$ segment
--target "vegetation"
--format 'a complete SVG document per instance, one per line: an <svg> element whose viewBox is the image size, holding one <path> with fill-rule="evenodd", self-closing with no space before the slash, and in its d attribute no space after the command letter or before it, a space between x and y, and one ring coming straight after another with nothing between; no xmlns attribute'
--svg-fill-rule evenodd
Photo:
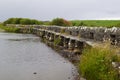
<svg viewBox="0 0 120 80"><path fill-rule="evenodd" d="M56 18L54 19L53 19L51 23L52 25L63 26L72 26L71 22L68 21L62 18Z"/></svg>
<svg viewBox="0 0 120 80"><path fill-rule="evenodd" d="M120 20L74 20L70 22L73 24L71 25L76 26L85 26L98 27L114 27L114 26L116 27L120 27Z"/></svg>
<svg viewBox="0 0 120 80"><path fill-rule="evenodd" d="M83 76L88 80L120 80L118 77L118 72L114 67L113 69L112 62L119 62L120 60L120 58L116 55L114 50L111 50L107 48L102 49L100 48L92 48L90 49L86 49L84 50L82 55L81 58L79 66L79 71L82 75Z"/></svg>
<svg viewBox="0 0 120 80"><path fill-rule="evenodd" d="M65 28L61 28L60 31L61 34L65 33Z"/></svg>
<svg viewBox="0 0 120 80"><path fill-rule="evenodd" d="M44 22L33 19L23 18L9 18L8 20L4 21L4 24L17 24L30 25L36 24L37 25L44 24L42 23Z"/></svg>
<svg viewBox="0 0 120 80"><path fill-rule="evenodd" d="M68 21L62 18L56 18L51 21L39 21L34 19L22 18L9 18L8 20L4 21L4 25L9 24L16 24L29 25L34 25L32 24L39 25L51 25L64 26L71 26L72 25L71 22Z"/></svg>
<svg viewBox="0 0 120 80"><path fill-rule="evenodd" d="M65 26L86 26L90 27L88 26L95 27L115 27L113 26L118 27L120 27L120 20L75 20L69 21L62 18L55 18L51 21L39 21L34 19L22 18L9 18L8 20L4 21L4 24L15 24L30 25L35 25L33 24L38 25L50 25Z"/></svg>
<svg viewBox="0 0 120 80"><path fill-rule="evenodd" d="M2 29L6 31L7 32L12 32L19 33L20 31L20 29L15 27L11 27L3 26L1 23L0 25L0 29Z"/></svg>
<svg viewBox="0 0 120 80"><path fill-rule="evenodd" d="M51 25L51 21L43 21L43 25Z"/></svg>
<svg viewBox="0 0 120 80"><path fill-rule="evenodd" d="M55 46L60 44L61 40L59 36L58 39L57 37L54 41L54 44Z"/></svg>

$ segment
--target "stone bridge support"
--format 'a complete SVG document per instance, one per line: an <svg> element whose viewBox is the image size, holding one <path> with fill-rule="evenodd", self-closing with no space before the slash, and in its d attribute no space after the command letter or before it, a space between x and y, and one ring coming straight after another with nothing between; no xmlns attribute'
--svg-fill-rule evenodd
<svg viewBox="0 0 120 80"><path fill-rule="evenodd" d="M84 47L84 42L76 40L75 43L74 51L72 51L76 54L82 54L82 51Z"/></svg>
<svg viewBox="0 0 120 80"><path fill-rule="evenodd" d="M66 37L64 37L64 42L63 40L64 44L64 48L67 49L68 49L69 46L68 45L70 38Z"/></svg>
<svg viewBox="0 0 120 80"><path fill-rule="evenodd" d="M50 33L49 41L52 42L54 42L54 33Z"/></svg>
<svg viewBox="0 0 120 80"><path fill-rule="evenodd" d="M75 40L74 39L70 39L68 45L68 49L73 51L75 47Z"/></svg>

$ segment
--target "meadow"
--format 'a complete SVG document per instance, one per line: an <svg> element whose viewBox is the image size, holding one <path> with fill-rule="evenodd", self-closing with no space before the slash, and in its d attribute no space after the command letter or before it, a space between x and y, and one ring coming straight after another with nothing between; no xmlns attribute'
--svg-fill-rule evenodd
<svg viewBox="0 0 120 80"><path fill-rule="evenodd" d="M74 20L70 21L72 24L72 26L87 26L90 27L88 26L93 27L120 27L120 20Z"/></svg>

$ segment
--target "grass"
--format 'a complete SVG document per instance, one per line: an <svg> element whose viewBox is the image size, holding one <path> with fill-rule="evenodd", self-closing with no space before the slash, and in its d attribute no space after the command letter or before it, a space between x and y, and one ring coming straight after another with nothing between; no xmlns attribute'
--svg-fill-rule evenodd
<svg viewBox="0 0 120 80"><path fill-rule="evenodd" d="M0 25L0 29L5 30L7 32L12 32L19 33L20 31L20 29L15 27L10 27L12 26L8 27L1 24Z"/></svg>
<svg viewBox="0 0 120 80"><path fill-rule="evenodd" d="M118 27L120 27L120 20L73 20L71 21L74 27L75 26L85 26L98 27L115 27L113 26Z"/></svg>
<svg viewBox="0 0 120 80"><path fill-rule="evenodd" d="M114 67L113 69L112 62L120 62L120 58L117 56L116 51L111 49L107 47L103 48L98 47L96 48L86 49L84 50L82 56L81 54L81 59L79 65L79 70L80 74L88 80L120 80L118 76L118 72Z"/></svg>
<svg viewBox="0 0 120 80"><path fill-rule="evenodd" d="M61 39L59 37L54 40L54 45L59 45L61 41Z"/></svg>

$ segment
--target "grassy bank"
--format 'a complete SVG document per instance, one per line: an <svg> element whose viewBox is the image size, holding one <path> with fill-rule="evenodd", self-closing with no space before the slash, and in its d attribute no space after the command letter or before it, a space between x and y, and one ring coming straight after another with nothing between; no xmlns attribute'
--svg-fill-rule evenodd
<svg viewBox="0 0 120 80"><path fill-rule="evenodd" d="M118 71L113 67L112 62L120 62L120 57L117 56L116 51L117 50L113 50L108 48L97 48L99 47L95 48L87 49L84 50L82 56L81 54L81 59L79 65L79 70L80 74L88 80L120 80L120 78L118 76Z"/></svg>
<svg viewBox="0 0 120 80"><path fill-rule="evenodd" d="M118 27L120 27L120 20L73 20L71 21L73 26L86 26L97 27L101 27L99 26L104 27L115 27L113 26Z"/></svg>
<svg viewBox="0 0 120 80"><path fill-rule="evenodd" d="M20 31L20 29L15 27L8 27L1 24L0 25L0 29L5 31L8 32L12 32L19 33Z"/></svg>

